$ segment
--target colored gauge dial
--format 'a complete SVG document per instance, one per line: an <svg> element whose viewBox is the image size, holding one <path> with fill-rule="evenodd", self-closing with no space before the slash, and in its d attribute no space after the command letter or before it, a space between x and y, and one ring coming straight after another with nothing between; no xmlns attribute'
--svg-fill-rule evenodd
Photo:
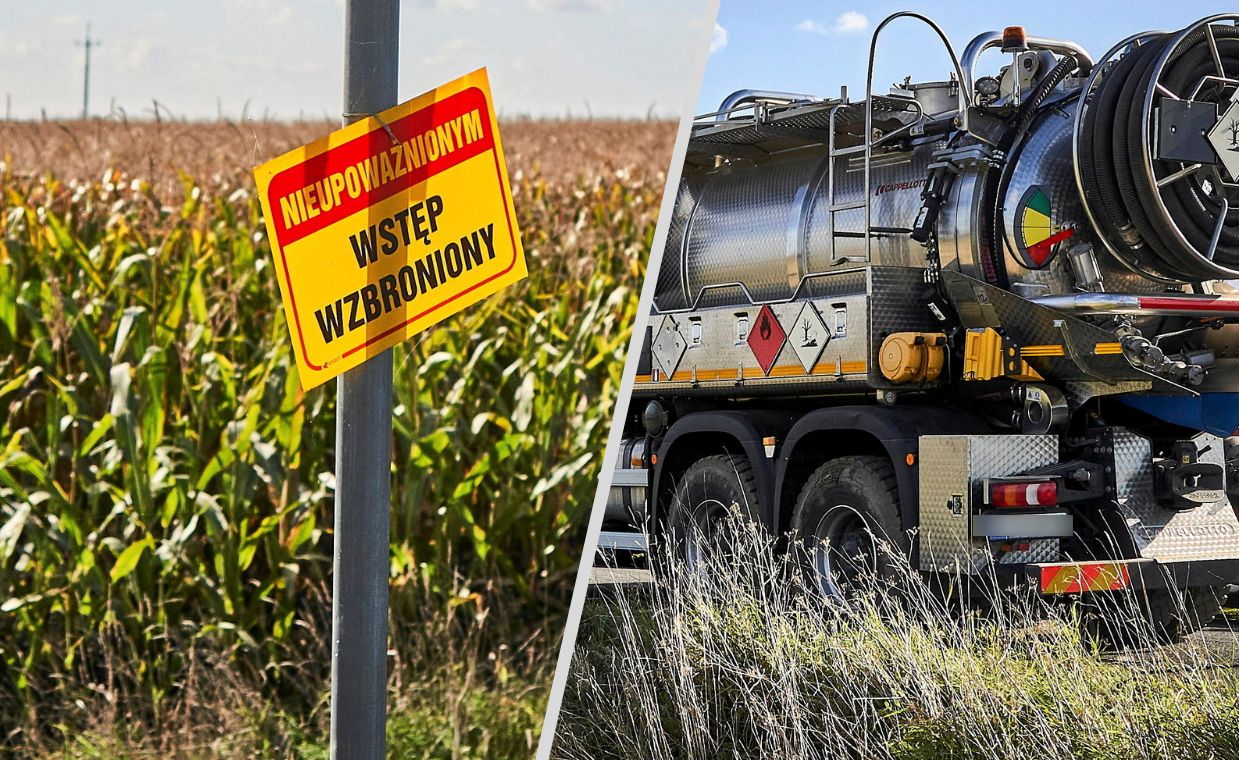
<svg viewBox="0 0 1239 760"><path fill-rule="evenodd" d="M1040 186L1033 186L1025 193L1017 217L1018 242L1027 259L1026 263L1032 268L1043 268L1052 257L1057 244L1071 237L1075 233L1072 228L1055 229L1051 219L1051 206L1049 198Z"/></svg>

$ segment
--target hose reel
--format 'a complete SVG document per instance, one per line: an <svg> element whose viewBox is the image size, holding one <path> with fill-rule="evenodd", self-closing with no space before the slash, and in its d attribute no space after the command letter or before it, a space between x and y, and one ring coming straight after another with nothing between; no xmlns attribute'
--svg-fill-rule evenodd
<svg viewBox="0 0 1239 760"><path fill-rule="evenodd" d="M1239 105L1232 111L1232 98L1239 90L1239 35L1234 16L1214 16L1177 33L1152 33L1124 42L1104 58L1090 78L1076 126L1075 158L1081 195L1104 243L1121 261L1143 275L1162 282L1188 282L1239 277L1239 150L1230 158L1218 146L1216 131L1227 129L1224 123L1235 119L1235 144L1239 148Z"/></svg>

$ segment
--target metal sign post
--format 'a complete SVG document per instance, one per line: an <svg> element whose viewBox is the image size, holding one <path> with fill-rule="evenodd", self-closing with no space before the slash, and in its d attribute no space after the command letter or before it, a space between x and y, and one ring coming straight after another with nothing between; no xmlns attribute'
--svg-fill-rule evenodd
<svg viewBox="0 0 1239 760"><path fill-rule="evenodd" d="M392 424L392 352L390 348L337 378L336 486L334 532L330 730L330 757L334 760L381 760L385 757L387 616L388 606L390 480ZM399 0L346 0L343 122L348 124L391 107L397 103Z"/></svg>

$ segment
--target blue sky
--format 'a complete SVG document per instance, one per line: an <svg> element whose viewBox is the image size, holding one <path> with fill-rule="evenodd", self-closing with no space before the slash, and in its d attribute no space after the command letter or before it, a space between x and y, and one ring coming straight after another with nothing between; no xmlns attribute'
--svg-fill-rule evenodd
<svg viewBox="0 0 1239 760"><path fill-rule="evenodd" d="M74 116L81 110L83 52L74 42L83 38L87 20L103 44L92 56L92 113L106 115L113 104L133 116L150 115L152 97L177 116L214 118L218 108L235 119L247 102L249 115L336 117L341 109L342 0L0 0L0 97L10 97L13 117ZM594 115L644 116L651 105L664 116L681 108L697 83L690 80L712 22L712 0L405 0L402 5L400 93L407 98L476 67L488 65L499 112L547 116L584 115L587 101Z"/></svg>
<svg viewBox="0 0 1239 760"><path fill-rule="evenodd" d="M1180 0L1172 2L1065 2L1050 0L1016 3L904 0L871 2L787 1L760 3L737 0L721 0L711 53L696 110L699 114L715 110L724 96L740 88L760 88L834 96L845 83L854 99L863 98L869 40L874 26L891 13L913 9L931 17L943 27L959 54L974 34L1011 25L1023 25L1031 35L1073 39L1097 57L1127 35L1151 29L1178 29L1201 17L1229 11L1239 12L1234 4ZM900 20L884 31L879 44L875 92L885 92L891 83L911 73L916 80L946 79L950 62L931 32L909 20ZM995 50L982 57L979 69L1001 66L1006 59Z"/></svg>

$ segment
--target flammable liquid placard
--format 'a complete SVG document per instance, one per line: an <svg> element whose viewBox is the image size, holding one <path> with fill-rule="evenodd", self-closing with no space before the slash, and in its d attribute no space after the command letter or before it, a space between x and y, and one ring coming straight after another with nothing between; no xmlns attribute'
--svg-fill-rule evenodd
<svg viewBox="0 0 1239 760"><path fill-rule="evenodd" d="M526 268L485 68L479 70L256 167L255 174L302 386L312 388L526 276Z"/></svg>

